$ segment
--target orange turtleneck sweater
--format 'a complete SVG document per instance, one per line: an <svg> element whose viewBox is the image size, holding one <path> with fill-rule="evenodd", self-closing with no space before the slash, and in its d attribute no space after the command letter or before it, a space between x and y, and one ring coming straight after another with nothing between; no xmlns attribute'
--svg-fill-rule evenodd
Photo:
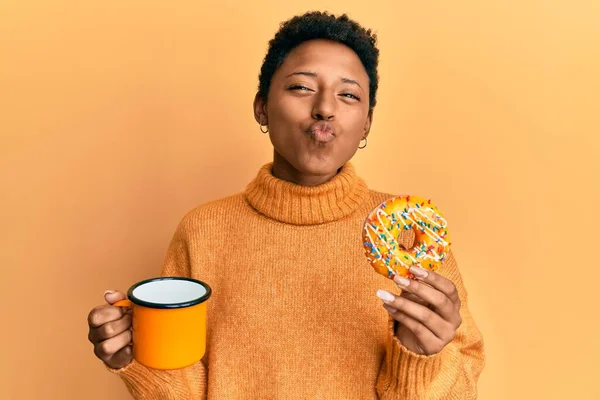
<svg viewBox="0 0 600 400"><path fill-rule="evenodd" d="M208 283L214 292L207 304L207 351L202 361L184 369L168 371L151 370L134 361L122 369L110 370L120 376L135 399L347 399L476 399L476 385L484 364L482 338L467 308L467 295L454 259L451 255L439 272L456 283L462 302L462 323L454 340L439 353L431 356L418 355L403 347L394 334L394 325L376 295L378 289L399 292L393 282L376 273L366 260L361 245L362 224L370 210L393 195L371 191L356 174L351 164L346 164L332 180L317 187L304 187L277 179L271 173L271 164L266 164L243 193L205 204L189 212L179 224L168 251L162 275L190 276Z"/></svg>

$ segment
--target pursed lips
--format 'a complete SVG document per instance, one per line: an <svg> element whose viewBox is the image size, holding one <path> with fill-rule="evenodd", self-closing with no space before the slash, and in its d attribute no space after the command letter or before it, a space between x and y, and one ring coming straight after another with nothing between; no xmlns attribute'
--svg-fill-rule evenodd
<svg viewBox="0 0 600 400"><path fill-rule="evenodd" d="M309 128L308 132L313 140L318 143L327 143L332 141L335 137L335 130L331 124L324 121L319 121L321 122L316 122L312 124Z"/></svg>

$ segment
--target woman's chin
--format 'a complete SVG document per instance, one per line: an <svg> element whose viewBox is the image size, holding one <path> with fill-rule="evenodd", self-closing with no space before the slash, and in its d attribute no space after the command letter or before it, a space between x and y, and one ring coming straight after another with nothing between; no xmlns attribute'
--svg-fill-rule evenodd
<svg viewBox="0 0 600 400"><path fill-rule="evenodd" d="M296 169L306 175L321 176L335 175L344 163L330 157L318 156L311 156L300 158L295 166Z"/></svg>

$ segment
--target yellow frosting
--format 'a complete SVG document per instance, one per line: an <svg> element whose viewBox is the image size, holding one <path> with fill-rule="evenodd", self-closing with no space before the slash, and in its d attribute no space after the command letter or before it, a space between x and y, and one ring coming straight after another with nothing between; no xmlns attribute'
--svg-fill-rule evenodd
<svg viewBox="0 0 600 400"><path fill-rule="evenodd" d="M366 219L363 230L363 244L367 258L377 272L391 279L397 274L403 276L412 276L408 270L412 265L434 271L441 265L448 255L450 244L447 223L439 209L429 200L414 196L397 196L386 201L374 209ZM410 229L414 230L415 238L413 247L405 250L399 243L399 238L402 232Z"/></svg>

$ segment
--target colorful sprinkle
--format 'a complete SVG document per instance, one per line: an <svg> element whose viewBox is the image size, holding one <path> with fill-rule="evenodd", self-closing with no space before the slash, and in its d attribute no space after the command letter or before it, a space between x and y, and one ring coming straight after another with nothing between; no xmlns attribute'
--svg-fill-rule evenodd
<svg viewBox="0 0 600 400"><path fill-rule="evenodd" d="M387 200L369 214L363 230L363 244L366 256L376 270L381 272L386 271L388 276L393 277L393 273L408 277L407 268L413 265L425 267L431 270L436 270L446 258L450 244L446 221L437 208L430 201L413 196L399 197ZM416 226L415 235L415 245L410 249L406 249L398 244L402 239L402 232L412 229ZM413 203L408 203L412 199Z"/></svg>

